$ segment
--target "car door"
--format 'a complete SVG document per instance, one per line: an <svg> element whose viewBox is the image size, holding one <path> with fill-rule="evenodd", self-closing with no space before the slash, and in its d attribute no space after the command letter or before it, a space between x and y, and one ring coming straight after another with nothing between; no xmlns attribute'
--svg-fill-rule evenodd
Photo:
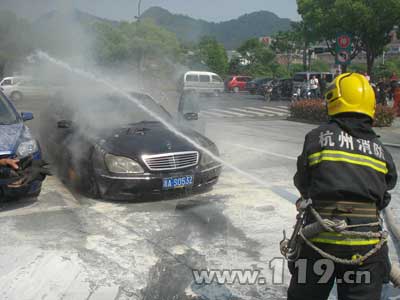
<svg viewBox="0 0 400 300"><path fill-rule="evenodd" d="M205 122L201 115L200 101L201 101L199 93L192 91L186 91L180 96L178 108L178 121L180 125L185 128L189 128L194 130L202 134L205 134Z"/></svg>

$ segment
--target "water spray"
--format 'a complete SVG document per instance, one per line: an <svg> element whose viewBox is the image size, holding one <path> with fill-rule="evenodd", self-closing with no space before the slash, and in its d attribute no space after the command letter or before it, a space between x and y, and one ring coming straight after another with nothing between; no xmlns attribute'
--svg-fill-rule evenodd
<svg viewBox="0 0 400 300"><path fill-rule="evenodd" d="M230 163L222 159L180 131L178 129L156 113L149 109L134 97L127 92L119 88L109 80L103 79L98 77L94 74L89 72L72 66L65 62L55 58L42 51L35 51L37 52L33 55L41 60L49 62L62 68L70 72L105 86L114 92L128 99L136 105L150 116L158 121L166 127L170 131L190 144L199 150L213 158L217 162L226 167L234 171L248 179L253 183L255 183L264 188L269 185L255 176L244 171Z"/></svg>

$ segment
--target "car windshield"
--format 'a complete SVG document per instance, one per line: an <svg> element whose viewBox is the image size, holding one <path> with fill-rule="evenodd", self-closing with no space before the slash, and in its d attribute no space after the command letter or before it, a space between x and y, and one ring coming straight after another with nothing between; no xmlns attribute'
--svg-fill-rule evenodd
<svg viewBox="0 0 400 300"><path fill-rule="evenodd" d="M80 119L85 119L92 127L114 127L143 122L155 122L159 120L150 115L149 111L157 115L166 120L170 119L171 117L167 111L159 104L149 96L141 94L133 93L131 95L148 110L148 112L143 109L136 103L126 98L112 95L91 98L84 103L83 108L78 114Z"/></svg>
<svg viewBox="0 0 400 300"><path fill-rule="evenodd" d="M5 98L1 93L0 95L0 125L8 125L17 123L19 120L18 116L15 112L11 105Z"/></svg>

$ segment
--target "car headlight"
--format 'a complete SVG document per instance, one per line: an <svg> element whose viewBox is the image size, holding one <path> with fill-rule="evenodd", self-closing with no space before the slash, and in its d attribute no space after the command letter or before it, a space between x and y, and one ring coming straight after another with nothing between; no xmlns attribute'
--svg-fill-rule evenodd
<svg viewBox="0 0 400 300"><path fill-rule="evenodd" d="M22 158L35 153L39 150L38 144L37 144L36 140L29 140L20 143L17 149L17 156Z"/></svg>
<svg viewBox="0 0 400 300"><path fill-rule="evenodd" d="M144 171L142 167L135 161L129 158L120 156L116 156L111 154L106 154L105 157L105 163L109 171L113 173L126 174L139 173L143 173Z"/></svg>

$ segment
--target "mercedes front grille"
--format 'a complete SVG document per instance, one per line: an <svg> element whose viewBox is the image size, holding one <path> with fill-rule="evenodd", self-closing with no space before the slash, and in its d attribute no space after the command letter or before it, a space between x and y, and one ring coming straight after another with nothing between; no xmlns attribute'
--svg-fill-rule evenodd
<svg viewBox="0 0 400 300"><path fill-rule="evenodd" d="M195 151L189 151L185 152L181 152L150 155L143 155L142 158L143 161L150 171L159 171L176 170L190 167L198 165L199 159L199 152Z"/></svg>

